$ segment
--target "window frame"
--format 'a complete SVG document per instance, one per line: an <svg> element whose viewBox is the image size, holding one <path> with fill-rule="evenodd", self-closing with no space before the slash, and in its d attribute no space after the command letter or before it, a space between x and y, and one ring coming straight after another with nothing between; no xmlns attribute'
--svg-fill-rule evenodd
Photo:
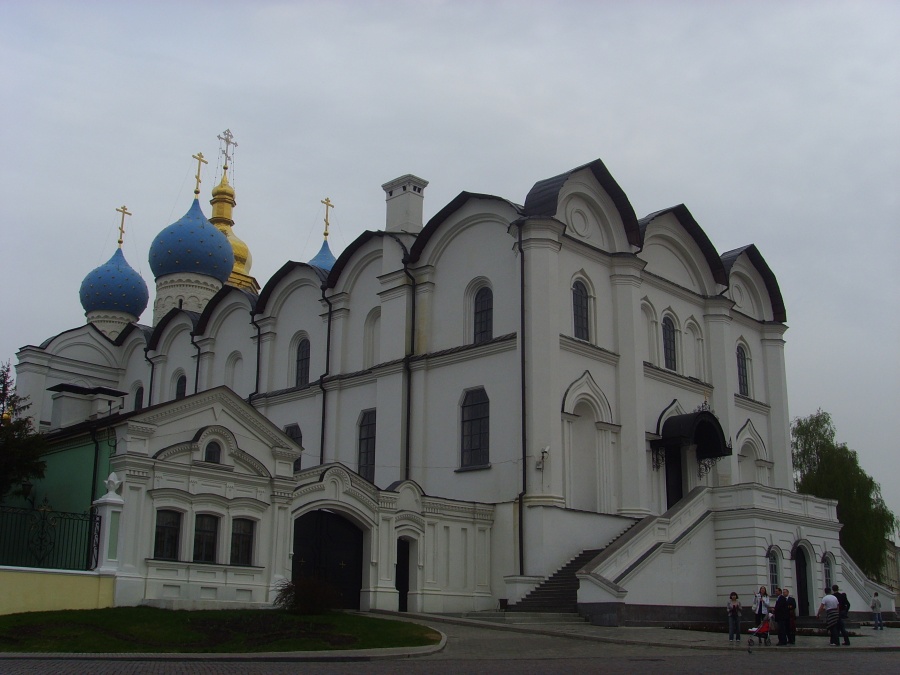
<svg viewBox="0 0 900 675"><path fill-rule="evenodd" d="M487 342L493 339L493 290L488 286L483 286L474 293L472 314L473 320L473 344L479 344Z"/></svg>
<svg viewBox="0 0 900 675"><path fill-rule="evenodd" d="M582 340L590 342L591 338L590 313L590 292L586 283L580 279L576 279L571 286L572 300L573 337Z"/></svg>
<svg viewBox="0 0 900 675"><path fill-rule="evenodd" d="M175 561L179 560L181 532L183 517L183 512L172 509L157 509L154 533L154 549L153 558L160 560L170 560ZM162 522L164 514L167 520L171 515L174 522Z"/></svg>
<svg viewBox="0 0 900 675"><path fill-rule="evenodd" d="M479 387L466 391L460 405L460 470L490 467L490 399L484 387Z"/></svg>
<svg viewBox="0 0 900 675"><path fill-rule="evenodd" d="M780 587L780 571L779 556L776 550L773 548L767 553L767 562L769 582L770 588Z"/></svg>
<svg viewBox="0 0 900 675"><path fill-rule="evenodd" d="M745 397L750 397L750 384L748 367L749 361L746 348L740 343L736 348L736 355L738 382L738 394Z"/></svg>
<svg viewBox="0 0 900 675"><path fill-rule="evenodd" d="M661 324L663 355L663 361L665 369L678 373L677 336L677 330L674 321L671 316L665 316L662 320Z"/></svg>
<svg viewBox="0 0 900 675"><path fill-rule="evenodd" d="M187 379L186 374L182 373L176 378L175 385L175 389L174 400L180 400L186 398Z"/></svg>
<svg viewBox="0 0 900 675"><path fill-rule="evenodd" d="M230 564L238 566L253 566L254 543L256 527L256 521L249 518L238 517L231 520L232 526L230 548ZM237 531L245 526L249 526L249 531Z"/></svg>
<svg viewBox="0 0 900 675"><path fill-rule="evenodd" d="M219 526L221 519L219 515L208 513L196 513L194 522L193 558L191 562L213 564L217 563Z"/></svg>
<svg viewBox="0 0 900 675"><path fill-rule="evenodd" d="M222 445L216 441L211 441L205 446L204 450L203 461L207 463L217 464L221 464L222 454Z"/></svg>
<svg viewBox="0 0 900 675"><path fill-rule="evenodd" d="M144 400L144 388L141 384L134 390L133 403L133 410L138 411L142 410L144 406L143 404Z"/></svg>
<svg viewBox="0 0 900 675"><path fill-rule="evenodd" d="M295 387L305 387L309 385L310 363L311 348L309 337L302 337L297 344L295 352L295 378L294 383Z"/></svg>
<svg viewBox="0 0 900 675"><path fill-rule="evenodd" d="M358 427L358 466L357 473L365 479L374 484L375 474L375 461L377 426L376 409L362 411Z"/></svg>

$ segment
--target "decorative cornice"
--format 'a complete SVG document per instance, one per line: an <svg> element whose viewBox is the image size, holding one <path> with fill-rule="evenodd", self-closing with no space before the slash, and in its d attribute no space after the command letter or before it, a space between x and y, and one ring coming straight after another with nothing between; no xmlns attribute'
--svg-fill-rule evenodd
<svg viewBox="0 0 900 675"><path fill-rule="evenodd" d="M567 335L560 334L560 349L591 358L602 362L612 366L617 366L620 359L620 355L616 353L585 341L577 339Z"/></svg>

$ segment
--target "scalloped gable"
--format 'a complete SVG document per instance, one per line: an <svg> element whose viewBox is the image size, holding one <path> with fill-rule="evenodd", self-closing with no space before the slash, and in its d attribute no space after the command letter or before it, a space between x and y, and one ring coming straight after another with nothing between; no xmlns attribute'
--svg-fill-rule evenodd
<svg viewBox="0 0 900 675"><path fill-rule="evenodd" d="M773 316L772 320L782 323L786 322L786 310L783 298L776 277L755 245L751 244L724 253L721 257L724 268L729 277L729 287L732 272L741 256L745 256L750 266L756 270L762 280L770 303Z"/></svg>
<svg viewBox="0 0 900 675"><path fill-rule="evenodd" d="M328 277L328 273L320 268L315 267L303 262L287 261L266 283L259 295L255 305L254 314L258 315L265 314L273 297L277 292L282 281L296 270L308 269L317 280L320 287L325 284Z"/></svg>
<svg viewBox="0 0 900 675"><path fill-rule="evenodd" d="M571 176L585 169L590 170L596 180L612 201L622 221L629 244L638 247L642 247L642 238L636 215L625 193L612 176L601 160L597 159L559 175L536 182L526 197L524 208L525 215L531 217L555 217L560 210L560 194L565 184Z"/></svg>
<svg viewBox="0 0 900 675"><path fill-rule="evenodd" d="M727 287L727 276L718 253L705 233L685 205L680 204L651 214L639 220L644 245L638 256L647 261L647 271L703 295L716 295L720 290L716 286Z"/></svg>

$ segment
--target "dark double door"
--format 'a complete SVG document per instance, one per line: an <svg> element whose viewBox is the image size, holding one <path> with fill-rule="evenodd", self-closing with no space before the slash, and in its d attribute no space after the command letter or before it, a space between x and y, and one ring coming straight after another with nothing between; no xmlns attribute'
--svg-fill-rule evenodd
<svg viewBox="0 0 900 675"><path fill-rule="evenodd" d="M362 566L363 532L346 518L325 509L308 513L297 519L294 524L294 549L292 563L292 576L294 581L312 579L330 586L337 597L337 607L344 609L359 609L362 584Z"/></svg>

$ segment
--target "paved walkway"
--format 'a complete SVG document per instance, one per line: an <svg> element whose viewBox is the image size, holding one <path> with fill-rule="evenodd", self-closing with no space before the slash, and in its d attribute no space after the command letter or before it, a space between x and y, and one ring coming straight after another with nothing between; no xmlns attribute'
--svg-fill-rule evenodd
<svg viewBox="0 0 900 675"><path fill-rule="evenodd" d="M426 624L440 631L442 623L475 628L566 638L609 644L726 652L747 651L749 634L743 633L740 643L729 643L727 634L649 627L597 627L587 623L550 625L530 624L509 624L466 618L458 618L429 614L378 612L380 616ZM447 639L443 633L439 644L424 647L307 652L282 652L247 654L46 654L0 653L0 664L7 660L58 660L102 661L206 662L318 662L339 661L344 662L390 660L425 656L439 652L444 649ZM798 636L796 646L779 648L757 645L754 639L753 651L800 651L825 652L831 650L843 652L854 651L871 652L900 651L900 629L888 628L882 631L875 631L870 627L864 626L855 630L856 636L851 636L851 645L831 649L825 636Z"/></svg>
<svg viewBox="0 0 900 675"><path fill-rule="evenodd" d="M727 633L714 633L653 627L602 627L584 623L564 624L543 626L532 624L508 624L427 614L405 614L396 616L413 618L440 630L440 623L451 623L527 633L565 637L615 644L725 651L747 648L750 634L743 631L740 643L729 643ZM900 629L890 628L876 632L868 625L851 631L857 634L850 637L851 646L837 648L843 651L900 651ZM820 651L830 649L828 636L797 636L797 645L779 649ZM757 645L755 638L752 650L776 649L777 636L772 636L772 646Z"/></svg>

